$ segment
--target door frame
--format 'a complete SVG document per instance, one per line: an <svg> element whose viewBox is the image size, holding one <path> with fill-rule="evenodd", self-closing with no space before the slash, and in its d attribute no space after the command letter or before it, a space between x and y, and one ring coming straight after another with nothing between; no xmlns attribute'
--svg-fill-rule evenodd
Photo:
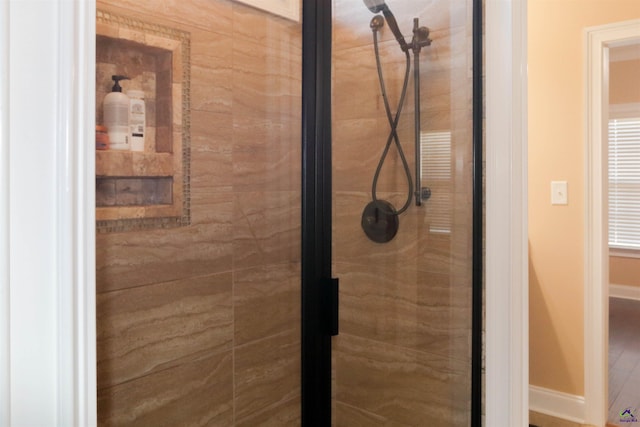
<svg viewBox="0 0 640 427"><path fill-rule="evenodd" d="M608 79L609 47L632 38L640 38L640 19L633 20L586 28L584 32L586 58L584 62L585 84L585 231L584 334L585 423L596 425L604 425L607 419L608 395L608 325L609 273L607 175L607 125L609 105L608 97L609 91Z"/></svg>
<svg viewBox="0 0 640 427"><path fill-rule="evenodd" d="M1 156L7 155L6 148L25 141L12 141L5 130L17 119L4 109L15 100L9 98L9 88L28 78L50 81L52 72L60 73L53 96L46 99L40 93L38 101L54 105L61 118L41 130L48 135L57 135L55 175L45 176L37 163L25 160L9 164L4 157L0 160L0 182L5 186L12 170L61 184L42 212L71 213L76 224L57 224L53 234L54 260L32 259L28 267L41 273L55 289L58 297L39 301L44 307L61 316L53 328L47 318L33 318L38 330L11 323L11 315L30 308L28 299L15 300L16 291L36 290L36 284L16 279L13 270L0 275L0 307L10 307L0 313L0 333L12 326L11 333L0 334L0 369L9 370L10 384L2 389L0 406L5 415L19 396L16 390L33 390L22 403L37 407L41 399L55 403L59 415L75 414L72 421L60 423L58 417L39 423L81 426L96 426L95 362L95 249L93 167L93 151L83 149L94 133L92 115L95 96L90 70L94 69L95 0L46 0L56 25L35 25L12 20L0 32L0 46L10 46L3 51L2 73L8 61L8 51L46 52L50 66L33 69L23 75L12 75L0 87L0 120ZM485 0L486 80L486 287L486 425L527 425L528 415L528 341L526 183L526 0ZM45 337L64 344L54 352L57 363L51 365L51 353L30 353L28 362L35 373L52 366L52 386L32 383L15 362L21 346L16 340L37 342ZM0 227L17 232L9 212L15 216L31 213L12 206L7 196L0 198ZM8 265L17 248L2 234L1 265ZM28 232L21 236L21 246L35 246L42 244L41 237ZM9 37L8 28L25 24L31 36L23 38ZM50 124L50 117L35 109L29 118L29 123ZM11 8L22 2L2 2L0 16L5 21ZM11 413L11 422L20 424L15 414ZM67 84L70 70L76 78ZM74 131L67 136L65 129Z"/></svg>
<svg viewBox="0 0 640 427"><path fill-rule="evenodd" d="M529 377L529 332L528 271L527 176L527 0L485 0L485 6L486 134L486 206L485 210L486 232L485 308L486 386L485 392L486 426L527 426L529 417L528 389Z"/></svg>
<svg viewBox="0 0 640 427"><path fill-rule="evenodd" d="M9 135L9 87L9 42L10 38L9 23L9 2L1 2L0 7L0 236L9 236L10 228L9 197L9 178L10 174L9 165ZM9 287L10 279L10 247L9 238L0 238L0 354L0 378L10 379L10 291ZM10 415L11 409L10 398L11 380L0 383L0 425L10 425Z"/></svg>
<svg viewBox="0 0 640 427"><path fill-rule="evenodd" d="M31 2L5 1L0 3L0 71L2 79L0 90L0 368L0 425L59 425L83 427L96 425L95 244L94 159L95 119L95 1L46 0L35 5Z"/></svg>
<svg viewBox="0 0 640 427"><path fill-rule="evenodd" d="M322 427L332 425L332 347L331 314L338 309L337 301L333 301L335 307L331 307L332 237L332 145L331 137L332 99L331 85L332 71L332 0L304 0L302 24L302 154L301 283L301 422L304 427Z"/></svg>

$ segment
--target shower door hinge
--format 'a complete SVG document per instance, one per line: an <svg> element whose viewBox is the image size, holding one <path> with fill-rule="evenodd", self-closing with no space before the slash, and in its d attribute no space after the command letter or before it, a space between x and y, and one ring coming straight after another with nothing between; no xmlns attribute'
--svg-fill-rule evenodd
<svg viewBox="0 0 640 427"><path fill-rule="evenodd" d="M324 322L327 327L327 334L331 336L337 336L339 332L339 278L329 278L327 279L322 279L321 286L324 291L323 293L325 297L324 300L325 302L323 311L326 315L326 321Z"/></svg>

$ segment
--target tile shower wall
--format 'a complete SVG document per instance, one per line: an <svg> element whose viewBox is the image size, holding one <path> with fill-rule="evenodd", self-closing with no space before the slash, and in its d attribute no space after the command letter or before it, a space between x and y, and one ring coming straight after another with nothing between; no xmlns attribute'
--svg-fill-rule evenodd
<svg viewBox="0 0 640 427"><path fill-rule="evenodd" d="M367 239L360 226L361 211L371 199L371 181L389 131L379 87L369 21L373 16L360 1L335 0L334 71L334 274L341 279L341 333L335 340L334 364L335 425L458 426L469 426L470 399L472 211L472 111L471 1L395 0L389 3L404 34L410 35L414 16L431 29L432 45L423 49L421 57L421 114L422 132L451 132L450 159L451 175L445 183L426 182L435 190L447 195L446 215L450 224L448 233L438 232L431 227L434 216L433 198L421 207L412 206L400 219L400 229L393 241L378 245ZM380 47L389 97L395 113L404 74L405 58L386 25L382 30ZM403 206L406 196L406 181L397 151L392 147L379 180L378 197L389 200L397 207ZM399 135L412 170L414 166L413 88L411 83L400 124Z"/></svg>
<svg viewBox="0 0 640 427"><path fill-rule="evenodd" d="M298 425L300 421L299 335L300 219L300 145L301 25L229 1L211 0L140 2L129 0L99 0L97 7L114 13L191 32L191 226L164 230L97 234L97 304L98 412L100 426Z"/></svg>

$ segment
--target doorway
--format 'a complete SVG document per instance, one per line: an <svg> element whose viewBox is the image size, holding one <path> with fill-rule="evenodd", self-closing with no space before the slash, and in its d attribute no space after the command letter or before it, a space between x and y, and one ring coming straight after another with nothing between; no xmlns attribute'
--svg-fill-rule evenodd
<svg viewBox="0 0 640 427"><path fill-rule="evenodd" d="M608 68L611 49L640 37L640 23L636 20L587 29L586 33L587 47L587 59L585 63L587 72L587 152L585 168L586 172L586 257L587 267L585 277L585 396L586 418L588 422L604 424L607 420L608 398L608 379L607 372L609 324L609 259L607 186L608 182L604 157L606 152L607 142L606 131L609 118L609 81Z"/></svg>
<svg viewBox="0 0 640 427"><path fill-rule="evenodd" d="M636 173L640 148L640 85L634 77L640 73L640 40L632 39L614 43L609 49L608 67L609 83L608 145L609 233L609 306L608 423L612 425L624 425L638 417L637 410L640 406L636 391L640 383L640 368L633 362L637 360L637 344L640 340L638 332L628 326L637 322L633 321L640 316L640 260L638 254L640 243L636 236L639 221L636 215L640 210L634 199L638 191L638 178Z"/></svg>

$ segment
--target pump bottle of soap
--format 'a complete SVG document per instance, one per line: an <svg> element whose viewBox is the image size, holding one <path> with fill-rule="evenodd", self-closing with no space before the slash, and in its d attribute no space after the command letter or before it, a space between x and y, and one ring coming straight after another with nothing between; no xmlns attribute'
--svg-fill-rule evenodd
<svg viewBox="0 0 640 427"><path fill-rule="evenodd" d="M126 93L130 100L129 120L130 130L130 141L131 151L144 151L145 139L145 128L146 124L145 115L145 110L144 91L138 90L130 90Z"/></svg>
<svg viewBox="0 0 640 427"><path fill-rule="evenodd" d="M112 78L114 84L112 88L112 92L106 95L103 102L104 116L104 124L107 128L110 142L110 148L113 150L130 150L129 108L130 102L129 98L126 94L122 93L122 89L119 83L122 80L128 80L129 77L118 75L113 75Z"/></svg>

